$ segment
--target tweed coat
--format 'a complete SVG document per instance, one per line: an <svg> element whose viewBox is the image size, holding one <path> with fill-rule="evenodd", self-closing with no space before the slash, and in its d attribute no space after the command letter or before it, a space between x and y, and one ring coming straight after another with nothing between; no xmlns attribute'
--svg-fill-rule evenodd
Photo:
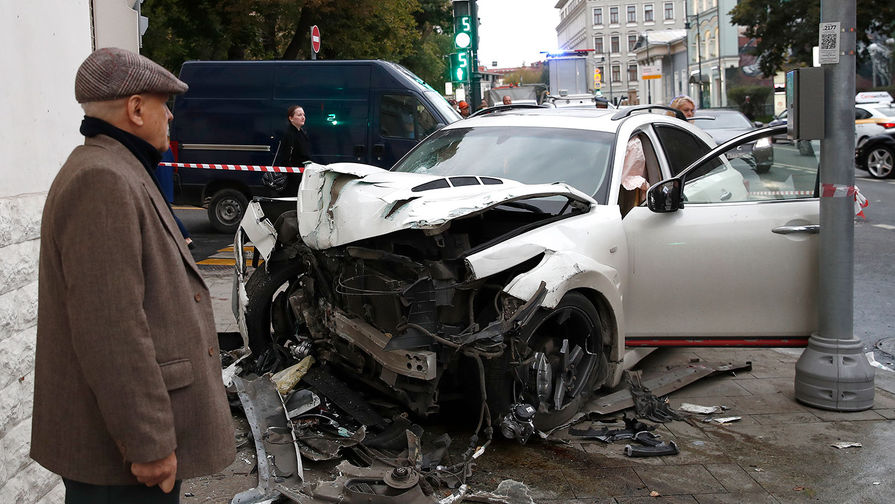
<svg viewBox="0 0 895 504"><path fill-rule="evenodd" d="M124 145L106 135L96 135L74 150L56 177L47 196L42 220L39 274L39 296L31 457L49 470L67 478L89 484L139 484L130 471L130 462L147 462L163 458L176 449L178 480L223 470L235 457L233 425L222 381L217 338L209 292L162 196L142 164Z"/></svg>

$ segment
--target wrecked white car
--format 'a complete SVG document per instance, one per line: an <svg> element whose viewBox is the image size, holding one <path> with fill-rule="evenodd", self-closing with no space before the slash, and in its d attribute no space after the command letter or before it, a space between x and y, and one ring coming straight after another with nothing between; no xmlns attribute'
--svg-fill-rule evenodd
<svg viewBox="0 0 895 504"><path fill-rule="evenodd" d="M759 175L737 150L737 146L782 132L780 127L751 132L714 150L711 137L680 119L634 107L624 111L600 110L508 109L450 124L423 141L388 171L359 164L310 165L300 184L297 209L272 222L264 217L261 202L252 202L237 234L234 309L244 339L262 370L285 366L309 354L363 388L379 390L419 415L435 414L446 400L473 400L505 436L523 441L536 429L547 429L567 421L596 389L618 385L623 371L653 347L665 345L804 346L816 325L817 159L801 156L792 146L774 144L775 169ZM262 263L249 275L244 246L250 242Z"/></svg>

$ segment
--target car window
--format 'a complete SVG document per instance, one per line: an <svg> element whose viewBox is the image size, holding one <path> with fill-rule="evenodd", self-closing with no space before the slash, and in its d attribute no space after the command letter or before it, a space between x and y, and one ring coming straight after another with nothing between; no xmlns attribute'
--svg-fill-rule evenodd
<svg viewBox="0 0 895 504"><path fill-rule="evenodd" d="M689 132L677 127L669 125L656 125L655 130L659 138L662 149L665 153L672 175L675 176L699 158L711 150L703 141Z"/></svg>
<svg viewBox="0 0 895 504"><path fill-rule="evenodd" d="M386 94L381 96L379 121L380 127L380 135L384 137L391 137L420 140L437 129L437 122L434 117L416 97L411 95Z"/></svg>
<svg viewBox="0 0 895 504"><path fill-rule="evenodd" d="M709 159L701 166L684 174L684 196L686 204L700 204L733 203L749 201L777 201L810 198L815 197L819 160L817 150L810 144L774 143L772 134L768 133L758 139L731 147L715 158Z"/></svg>
<svg viewBox="0 0 895 504"><path fill-rule="evenodd" d="M866 119L871 117L871 113L868 111L862 108L858 107L856 107L855 112L855 119L857 120Z"/></svg>
<svg viewBox="0 0 895 504"><path fill-rule="evenodd" d="M530 184L564 182L587 194L592 195L600 202L605 203L597 194L605 186L614 138L610 133L573 129L529 127L494 126L489 127L443 129L420 144L393 167L393 171L422 173L443 176L476 175L511 179Z"/></svg>

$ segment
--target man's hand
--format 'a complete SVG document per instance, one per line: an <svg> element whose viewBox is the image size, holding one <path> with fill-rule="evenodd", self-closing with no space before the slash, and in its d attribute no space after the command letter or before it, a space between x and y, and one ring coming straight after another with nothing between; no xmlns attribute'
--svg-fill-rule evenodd
<svg viewBox="0 0 895 504"><path fill-rule="evenodd" d="M176 456L174 452L162 459L146 463L132 463L131 467L131 471L136 477L138 481L149 487L158 485L163 492L168 493L173 489L176 480L177 464Z"/></svg>

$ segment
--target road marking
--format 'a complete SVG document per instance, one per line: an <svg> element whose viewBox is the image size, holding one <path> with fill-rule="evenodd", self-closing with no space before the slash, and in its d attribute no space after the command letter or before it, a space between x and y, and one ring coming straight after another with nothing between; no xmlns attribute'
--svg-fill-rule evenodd
<svg viewBox="0 0 895 504"><path fill-rule="evenodd" d="M234 248L232 244L228 246L220 249L216 253L201 261L197 262L198 265L215 266L235 266L235 259L233 255ZM245 253L246 261L246 266L251 266L252 256L255 250L253 246L244 246L243 249Z"/></svg>
<svg viewBox="0 0 895 504"><path fill-rule="evenodd" d="M871 226L888 230L895 230L895 226L886 224L874 224Z"/></svg>

